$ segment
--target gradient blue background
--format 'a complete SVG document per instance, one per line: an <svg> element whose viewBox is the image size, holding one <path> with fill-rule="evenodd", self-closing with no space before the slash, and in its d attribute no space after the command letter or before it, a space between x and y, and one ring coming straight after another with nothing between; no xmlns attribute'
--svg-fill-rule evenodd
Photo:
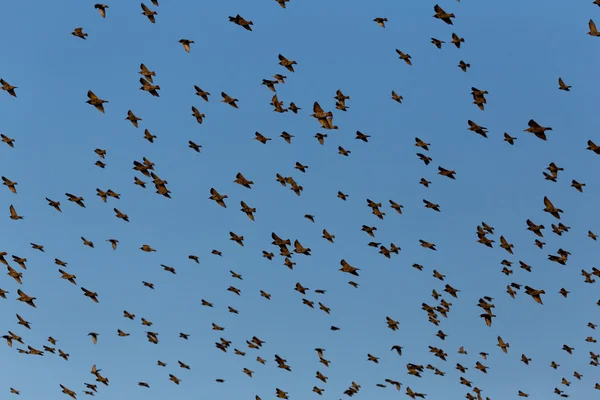
<svg viewBox="0 0 600 400"><path fill-rule="evenodd" d="M276 386L288 392L291 399L314 398L313 385L325 388L324 399L347 398L342 393L354 380L363 387L355 398L393 399L403 395L407 386L434 399L462 398L469 389L460 385L456 362L470 368L465 377L492 399L513 399L521 389L533 400L552 398L554 386L565 390L575 399L592 399L599 369L589 366L589 351L600 352L600 346L583 341L596 333L585 324L598 321L598 285L585 284L579 270L596 264L598 243L586 237L588 229L598 233L598 156L585 150L588 138L599 144L597 95L600 38L586 36L590 16L600 22L600 9L588 1L440 1L441 7L456 14L454 27L432 18L434 2L292 0L284 10L274 1L161 1L155 25L142 16L139 2L111 2L104 20L90 1L65 1L53 4L24 0L3 3L1 78L18 87L16 99L0 92L0 131L16 139L15 150L0 142L0 174L19 182L17 196L0 187L0 250L29 259L21 290L38 298L36 310L16 301L17 283L1 273L0 286L11 293L0 301L0 332L13 331L40 350L50 335L71 358L67 362L52 354L37 358L0 344L0 398L10 398L9 387L21 389L21 399L64 399L59 382L81 394L84 382L95 383L89 369L95 363L110 380L110 387L99 387L98 399L175 398L273 399ZM156 163L156 174L169 182L172 201L133 184L132 162L145 156ZM261 250L276 251L269 236L273 231L313 249L311 258L295 254L296 269L289 271L279 255L272 263L261 257ZM451 310L439 328L430 324L420 304L436 305L430 290L441 292L446 282L461 291ZM475 229L483 221L514 245L515 255L476 244ZM273 93L259 83L279 72L288 80L276 86L279 99L302 107L298 115L274 113L270 104ZM400 245L401 253L388 261L366 244L372 239L359 229L364 224L377 226L376 241ZM551 232L552 217L542 211L544 194L565 211L562 221L573 229L559 238ZM80 289L60 279L54 257L69 262L68 272L76 274L78 285L99 292L100 305L84 297ZM521 292L514 301L504 291L511 281L546 290L543 307ZM311 114L314 100L334 113L338 131L323 131ZM155 71L160 99L139 90L139 63ZM493 296L497 318L489 329L479 317L478 297ZM405 363L432 364L448 374L442 378L427 370L422 380L406 374ZM523 131L530 118L553 128L546 143ZM347 285L350 276L337 271L342 257L360 269L359 290ZM546 225L544 251L533 246L534 235L526 229L525 219ZM415 155L414 136L431 143L432 164L425 166ZM276 173L293 177L305 188L300 198L274 180ZM490 91L484 113L472 105L471 86ZM105 116L84 102L89 89L108 102ZM557 183L545 181L541 173L551 161L564 168ZM546 259L560 247L573 253L565 268ZM227 210L208 200L210 186L229 196ZM371 215L365 198L384 203L385 221ZM337 88L351 97L346 113L334 109ZM94 189L114 189L123 199L102 203ZM480 351L489 351L487 376L473 369ZM227 21L238 13L255 24L251 33ZM467 130L468 118L489 129L489 140ZM304 297L332 308L331 316L301 304ZM238 171L256 183L252 191L232 183ZM402 392L375 387L386 378L402 381ZM295 74L278 65L278 53L298 62ZM303 296L293 290L296 282L328 293ZM95 166L94 148L107 149L106 170ZM258 210L254 224L239 209L240 199ZM220 102L221 90L240 100L238 111ZM86 210L65 200L65 191L85 197ZM429 344L450 353L446 364L428 353ZM267 342L260 351L248 349L244 343L254 335ZM221 336L234 342L226 355L213 346ZM456 182L437 175L438 166L458 171ZM129 109L143 119L138 130L124 119ZM514 262L514 275L507 277L500 272L503 258ZM319 363L314 347L325 347L330 369ZM292 373L276 368L274 353L288 360ZM18 223L7 218L10 203L26 218ZM192 104L207 116L201 126L190 116ZM495 345L498 334L511 344L507 356ZM441 205L441 214L423 208L423 197ZM405 206L403 216L386 207L390 198ZM209 104L195 95L193 84L211 93ZM85 42L69 34L79 25L90 35ZM413 68L398 59L396 48L412 55ZM467 40L459 50L450 43L452 31ZM188 55L177 41L183 37L196 41ZM386 329L386 315L400 321L399 332ZM159 331L160 344L151 345L143 331ZM130 215L130 224L114 218L113 206ZM31 332L16 324L16 312L32 323ZM245 237L245 248L229 240L230 230ZM253 140L255 130L273 139L265 146ZM587 184L582 195L569 186L572 178ZM43 197L61 201L63 214L49 207ZM559 75L574 89L568 93L557 90ZM437 253L420 247L418 239L437 243ZM335 245L320 238L323 227L336 236ZM372 136L368 144L354 139L356 129ZM153 145L142 139L145 127L158 137ZM278 137L283 130L295 135L291 146ZM502 141L504 131L518 138L514 147ZM313 137L317 131L330 135L323 147ZM203 146L201 155L186 147L189 139ZM447 41L440 51L429 42L432 36ZM461 58L473 66L466 74L456 67ZM390 99L391 89L405 97L402 106ZM445 283L431 277L433 268L448 276ZM101 333L97 346L85 335L92 330ZM305 175L293 168L296 160L310 167ZM396 343L405 347L402 358L389 350ZM330 379L325 385L313 377L318 369ZM376 17L389 18L385 30L371 20ZM533 266L532 274L518 268L519 259ZM158 249L149 255L138 250L143 243ZM338 144L353 152L348 158L337 154ZM118 251L111 250L108 237L120 239ZM45 254L31 249L29 242L44 244ZM183 380L179 387L168 381L169 372ZM242 289L241 298L225 290L231 285ZM155 322L149 330L140 324L140 316ZM346 203L335 197L338 190L351 195ZM82 246L81 235L95 243L95 249ZM177 276L163 271L160 264L176 267ZM533 359L529 367L519 361L522 352ZM417 184L422 176L433 182L429 189ZM136 314L136 322L123 318L123 309ZM443 342L434 335L440 328L450 336ZM367 361L367 352L381 358L379 365ZM557 293L561 286L572 292L566 300ZM564 343L576 348L571 356L560 349ZM155 292L142 287L141 280L155 283ZM241 372L245 366L256 372L252 380ZM215 303L213 309L199 306L202 298ZM244 281L231 279L229 269L242 274ZM260 288L273 295L270 302L259 296ZM211 331L212 321L226 328L224 332ZM574 383L569 389L559 384L563 376ZM178 368L177 359L191 366L191 372ZM187 259L188 254L198 254L200 266ZM234 347L247 352L246 358L232 354ZM178 339L179 332L191 333L190 341ZM255 361L257 354L268 360L264 367ZM229 305L240 310L239 316L226 312ZM131 337L118 338L117 329L131 333ZM151 390L137 387L138 381L149 382ZM223 258L209 254L213 248L223 251ZM167 369L156 366L158 358L169 363ZM585 375L581 382L572 377L574 370ZM556 371L548 366L553 359L562 366ZM411 267L414 262L425 266L423 273ZM314 213L315 225L302 217ZM456 354L465 345L468 356Z"/></svg>

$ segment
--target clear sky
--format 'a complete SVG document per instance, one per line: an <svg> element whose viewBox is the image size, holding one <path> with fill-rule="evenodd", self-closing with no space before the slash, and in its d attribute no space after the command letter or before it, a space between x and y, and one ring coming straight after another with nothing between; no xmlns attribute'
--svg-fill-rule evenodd
<svg viewBox="0 0 600 400"><path fill-rule="evenodd" d="M600 354L600 346L584 339L600 336L586 324L600 324L598 284L585 283L580 271L597 265L598 243L587 237L588 229L600 234L597 212L599 156L586 149L589 138L600 144L597 103L600 38L587 35L590 17L600 23L600 8L588 1L439 1L444 10L456 15L452 26L432 17L434 1L291 0L283 10L274 0L160 1L154 25L143 15L139 3L111 1L104 20L91 1L70 0L52 3L24 0L3 3L1 78L16 87L17 98L0 91L0 132L15 140L13 149L0 142L0 174L17 183L17 195L0 186L0 249L13 269L24 274L22 286L2 272L0 287L9 292L0 302L0 333L21 335L26 344L0 345L0 399L15 397L8 388L20 390L20 399L64 399L59 383L83 396L84 383L98 383L90 372L94 363L111 385L98 387L98 399L274 399L276 387L288 392L290 399L317 398L313 385L325 389L322 399L348 398L342 393L354 381L362 386L355 399L404 398L407 386L431 399L462 399L470 389L459 383L462 375L493 400L518 398L519 389L533 400L552 399L555 386L576 399L593 399L600 372L589 364L591 351ZM294 269L289 271L271 238L272 232L310 248L313 255L293 254ZM288 76L284 84L276 85L279 100L302 107L298 114L273 112L271 91L260 83L276 74ZM156 194L152 180L131 169L143 156L155 163L155 173L167 183L172 199ZM453 306L438 328L431 323L421 304L440 305L431 295L433 288ZM160 98L140 90L139 63L155 71ZM561 221L572 230L558 237L550 226L559 222L543 210L544 195L563 211ZM514 300L505 291L511 282L546 290L541 306L521 289ZM324 130L311 114L314 101L333 114L338 130ZM494 297L493 327L486 327L476 303L481 296ZM495 229L493 250L477 242L476 228L483 220ZM49 345L70 354L68 362L47 352L41 357L16 352L28 345L40 350ZM553 129L545 142L526 132L530 118ZM433 366L447 373L442 378L426 368L421 379L407 374L407 363ZM527 230L526 219L545 225L543 250L534 245L535 235ZM402 250L387 260L368 242L395 243ZM276 174L293 177L304 189L300 197L276 181ZM474 106L470 87L488 91L485 112ZM60 278L55 257L69 263L64 270L77 276L77 287ZM104 115L86 102L88 89L107 101ZM551 161L563 168L556 182L545 181L542 173ZM548 260L560 247L571 252L566 267ZM226 209L208 199L211 186L228 197ZM347 112L334 109L337 89L349 96ZM237 14L254 23L252 33L227 20ZM341 258L360 269L358 278L339 271ZM467 119L489 129L487 140L468 129ZM366 198L382 203L383 221L371 214ZM36 309L16 300L18 289L36 298ZM106 204L96 195L96 188L118 192L122 199L109 198ZM238 171L255 183L251 190L233 183ZM294 74L278 64L278 53L296 62ZM240 200L257 209L254 223L240 210ZM387 378L402 382L402 390L376 387ZM256 336L266 342L260 350L249 349L244 342ZM221 102L222 91L238 99L239 110ZM65 192L84 197L86 209L66 200ZM104 169L97 167L95 148L107 150ZM125 118L129 109L142 119L138 130ZM428 352L431 345L448 353L446 363ZM501 234L514 246L514 256L499 247ZM275 353L288 361L292 373L276 367ZM438 166L456 171L456 181L437 174ZM214 346L221 337L233 342L225 354ZM211 93L209 103L195 95L194 84ZM84 296L80 286L98 293L99 305ZM147 342L145 331L159 332L159 345ZM506 355L496 346L498 335L511 345ZM192 105L206 116L201 126L191 115ZM245 237L243 248L229 239L229 231ZM511 277L503 275L501 260L513 262ZM451 43L452 32L466 39L459 50ZM412 67L398 58L396 48L412 56ZM428 152L414 146L416 136L431 144ZM440 205L441 213L424 208L423 198ZM324 348L329 368L320 363L315 348ZM253 140L256 131L273 139L265 145ZM374 240L361 230L362 225L377 226ZM387 329L386 315L399 322L399 331ZM455 299L443 290L446 283L461 291ZM62 214L50 207L44 197L61 202ZM334 245L321 238L323 228L336 236ZM183 38L195 41L188 54L178 41ZM388 206L391 199L404 206L402 216ZM114 217L114 207L129 215L129 223ZM31 331L17 324L16 313L31 323ZM70 34L78 26L88 35L85 41ZM586 184L581 194L569 185L573 179ZM558 90L558 76L573 88L568 92ZM437 252L419 246L419 239L436 244ZM9 220L11 203L24 220ZM504 131L517 138L514 147L503 141ZM310 289L305 296L293 290L297 282ZM356 130L371 136L368 143L355 139ZM421 152L434 160L427 166L414 154ZM289 145L279 136L283 130L295 136ZM27 257L25 271L10 256ZM490 368L486 375L474 368L477 360ZM134 175L148 183L147 190L133 184ZM144 139L144 128L157 137L152 145ZM385 30L372 21L375 17L387 17ZM188 147L189 139L202 146L200 155ZM461 59L472 66L466 73L456 67ZM296 161L309 166L305 174L293 168ZM273 262L262 257L262 249L276 253ZM431 37L446 41L441 50L431 44ZM318 370L329 378L327 385L314 378ZM391 99L391 90L404 97L401 105ZM318 132L328 135L323 146L313 136ZM149 254L138 249L145 243L158 251ZM443 282L432 277L433 269L447 276ZM397 344L404 348L402 357L389 349ZM32 249L30 243L44 244L45 253ZM331 316L318 309L319 301L331 309ZM519 260L533 266L530 273L519 267ZM169 381L169 373L183 380L179 386ZM352 152L347 158L338 153L338 145ZM123 309L136 315L134 322L123 317ZM469 368L465 375L454 369L457 363ZM252 380L241 371L244 367L256 372ZM176 268L176 276L163 270L161 264ZM571 356L560 348L565 344L576 349ZM337 197L338 190L350 195L345 203ZM214 308L201 307L201 298L214 303ZM95 243L93 249L82 244L81 236ZM149 328L140 324L141 316L155 324ZM241 289L241 297L227 290L230 285ZM86 334L100 333L97 346ZM367 361L367 353L380 358L379 364ZM529 367L520 361L522 353L532 360ZM302 298L315 302L315 310L302 303ZM443 341L435 336L439 329L449 336ZM105 240L119 239L117 251ZM563 287L571 293L565 299L557 292ZM260 289L273 295L270 301L260 296ZM418 183L421 177L431 182L429 189ZM155 291L142 286L142 281L153 282ZM243 280L231 278L230 270L243 275ZM131 336L119 338L118 328ZM178 359L192 368L180 369ZM214 332L211 323L226 328ZM197 254L199 265L187 258ZM456 353L464 345L468 355Z"/></svg>

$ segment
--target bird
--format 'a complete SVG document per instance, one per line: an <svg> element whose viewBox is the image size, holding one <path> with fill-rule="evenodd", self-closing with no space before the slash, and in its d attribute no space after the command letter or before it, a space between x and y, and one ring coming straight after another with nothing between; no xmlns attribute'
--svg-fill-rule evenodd
<svg viewBox="0 0 600 400"><path fill-rule="evenodd" d="M103 100L99 98L90 90L89 89L87 95L89 99L85 102L95 107L97 109L104 114L105 112L104 107L104 103L108 103L108 101L107 100Z"/></svg>
<svg viewBox="0 0 600 400"><path fill-rule="evenodd" d="M505 141L511 145L514 145L514 140L518 139L516 138L511 136L507 133L505 131L504 136L504 141Z"/></svg>
<svg viewBox="0 0 600 400"><path fill-rule="evenodd" d="M234 23L235 24L240 26L249 31L252 31L251 24L252 26L254 22L246 20L243 18L238 14L234 17L229 16L229 21Z"/></svg>
<svg viewBox="0 0 600 400"><path fill-rule="evenodd" d="M546 136L545 132L553 129L550 127L544 127L540 125L535 121L532 119L528 121L529 128L528 128L523 131L532 133L537 137L542 140L547 140L547 136Z"/></svg>
<svg viewBox="0 0 600 400"><path fill-rule="evenodd" d="M435 45L438 49L441 49L443 44L446 42L435 38L431 38L431 43Z"/></svg>
<svg viewBox="0 0 600 400"><path fill-rule="evenodd" d="M598 31L594 22L591 18L588 23L589 27L589 30L588 35L595 37L600 37L600 32Z"/></svg>
<svg viewBox="0 0 600 400"><path fill-rule="evenodd" d="M562 78L559 77L558 80L559 85L559 89L565 91L570 91L570 88L573 86L567 85L563 82Z"/></svg>
<svg viewBox="0 0 600 400"><path fill-rule="evenodd" d="M3 79L0 78L0 83L1 87L0 88L8 93L13 97L17 97L16 94L15 89L19 88L17 87L12 85L7 82ZM5 142L10 145L8 146L14 147L11 145L14 140L7 137L3 134L2 133L2 138L4 142Z"/></svg>
<svg viewBox="0 0 600 400"><path fill-rule="evenodd" d="M153 77L155 77L157 72L149 70L144 63L140 63L140 70L138 74L142 75L148 82L153 83Z"/></svg>
<svg viewBox="0 0 600 400"><path fill-rule="evenodd" d="M461 59L458 65L458 66L463 72L467 72L467 70L471 67L470 63L467 63L462 60Z"/></svg>
<svg viewBox="0 0 600 400"><path fill-rule="evenodd" d="M223 98L222 102L226 103L233 107L234 108L239 108L237 104L235 103L239 100L231 97L224 92L221 92L221 95Z"/></svg>
<svg viewBox="0 0 600 400"><path fill-rule="evenodd" d="M24 217L17 214L17 213L13 205L11 204L9 208L10 214L10 219L15 220L19 220L24 219Z"/></svg>
<svg viewBox="0 0 600 400"><path fill-rule="evenodd" d="M184 49L187 53L190 53L190 45L196 42L192 41L194 40L183 39L183 38L179 40L179 43L181 43Z"/></svg>
<svg viewBox="0 0 600 400"><path fill-rule="evenodd" d="M448 13L442 9L439 5L435 4L434 9L435 13L433 17L437 19L439 19L443 21L447 24L449 25L453 25L452 18L455 18L455 15L451 13Z"/></svg>
<svg viewBox="0 0 600 400"><path fill-rule="evenodd" d="M411 56L408 54L404 53L398 49L396 49L396 53L398 54L400 59L406 61L404 62L410 66L412 66Z"/></svg>
<svg viewBox="0 0 600 400"><path fill-rule="evenodd" d="M452 33L452 43L458 48L462 47L461 46L461 43L464 43L466 39L458 37L459 36L454 33Z"/></svg>
<svg viewBox="0 0 600 400"><path fill-rule="evenodd" d="M208 95L209 97L210 93L203 90L199 87L196 85L194 85L194 87L196 91L196 95L201 97L202 98L207 102L209 101Z"/></svg>
<svg viewBox="0 0 600 400"><path fill-rule="evenodd" d="M99 12L102 17L102 18L106 18L106 9L110 8L109 7L108 5L99 3L94 5L94 8L99 10Z"/></svg>
<svg viewBox="0 0 600 400"><path fill-rule="evenodd" d="M16 187L15 187L18 183L7 178L3 176L1 178L3 182L3 185L7 187L12 193L17 194Z"/></svg>
<svg viewBox="0 0 600 400"><path fill-rule="evenodd" d="M544 196L544 200L543 198L545 208L542 210L550 214L555 217L555 218L560 219L560 213L563 213L563 210L556 208L553 204L548 198L548 197Z"/></svg>
<svg viewBox="0 0 600 400"><path fill-rule="evenodd" d="M159 14L155 11L150 10L146 5L142 3L141 5L142 11L143 9L142 15L146 16L151 23L155 23L155 15L157 15Z"/></svg>
<svg viewBox="0 0 600 400"><path fill-rule="evenodd" d="M86 38L88 35L88 34L83 32L83 28L81 27L77 27L79 28L75 28L73 32L71 33L72 35L80 38L86 40Z"/></svg>
<svg viewBox="0 0 600 400"><path fill-rule="evenodd" d="M294 65L297 65L297 62L292 60L287 59L286 57L279 53L278 58L280 60L279 65L284 66L287 70L291 72L295 72L294 67Z"/></svg>

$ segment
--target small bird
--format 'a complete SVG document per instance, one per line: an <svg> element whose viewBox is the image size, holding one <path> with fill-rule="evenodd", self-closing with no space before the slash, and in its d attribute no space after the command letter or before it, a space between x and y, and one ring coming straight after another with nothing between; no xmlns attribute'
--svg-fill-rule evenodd
<svg viewBox="0 0 600 400"><path fill-rule="evenodd" d="M31 306L32 307L37 308L34 302L34 301L38 298L30 296L26 294L19 289L18 288L17 293L19 296L17 299L17 300L25 303Z"/></svg>
<svg viewBox="0 0 600 400"><path fill-rule="evenodd" d="M83 28L79 27L77 29L76 27L72 33L71 33L72 35L80 38L86 40L86 38L88 35L88 34L83 32Z"/></svg>
<svg viewBox="0 0 600 400"><path fill-rule="evenodd" d="M7 144L9 147L14 148L14 145L15 139L7 137L6 135L2 134L0 134L0 137L2 142ZM4 81L0 79L0 82L4 82ZM4 89L4 86L1 88Z"/></svg>
<svg viewBox="0 0 600 400"><path fill-rule="evenodd" d="M89 298L96 303L99 303L98 298L97 300L98 294L95 292L93 292L81 287L81 289L84 293L84 297L85 296Z"/></svg>
<svg viewBox="0 0 600 400"><path fill-rule="evenodd" d="M11 85L3 79L0 78L1 89L8 92L11 96L16 97L16 93L14 89L19 88ZM5 142L10 145L8 146L14 147L10 144L15 141L13 140L15 139L10 139L5 136L2 133L2 138L4 142Z"/></svg>
<svg viewBox="0 0 600 400"><path fill-rule="evenodd" d="M273 85L279 84L279 81L275 80L276 81L271 80L263 79L261 84L267 86L271 91L276 92L275 86Z"/></svg>
<svg viewBox="0 0 600 400"><path fill-rule="evenodd" d="M155 15L157 15L159 14L155 11L150 10L146 5L142 3L141 5L142 11L143 9L142 15L145 15L148 19L150 22L155 23Z"/></svg>
<svg viewBox="0 0 600 400"><path fill-rule="evenodd" d="M243 18L238 14L234 17L229 16L229 21L234 23L244 28L249 31L252 31L251 25L253 25L253 21L248 21Z"/></svg>
<svg viewBox="0 0 600 400"><path fill-rule="evenodd" d="M185 51L189 53L190 51L190 46L191 44L196 43L192 40L184 39L180 39L179 42L180 43L182 44Z"/></svg>
<svg viewBox="0 0 600 400"><path fill-rule="evenodd" d="M438 49L441 49L443 44L446 42L435 38L431 38L431 43L435 45Z"/></svg>
<svg viewBox="0 0 600 400"><path fill-rule="evenodd" d="M389 21L388 20L387 18L382 18L378 17L373 20L373 21L377 23L377 24L383 28L385 28L385 22Z"/></svg>
<svg viewBox="0 0 600 400"><path fill-rule="evenodd" d="M558 80L559 85L559 89L565 91L570 91L570 88L573 86L567 85L563 82L563 81L561 77L559 77Z"/></svg>
<svg viewBox="0 0 600 400"><path fill-rule="evenodd" d="M438 174L444 176L454 180L456 179L454 175L457 173L453 170L449 170L445 169L440 166L438 168Z"/></svg>
<svg viewBox="0 0 600 400"><path fill-rule="evenodd" d="M454 33L452 33L452 43L458 48L462 47L461 46L461 43L464 43L466 39L458 37L459 36Z"/></svg>
<svg viewBox="0 0 600 400"><path fill-rule="evenodd" d="M200 113L198 109L196 107L192 106L191 108L193 112L192 116L194 116L199 124L202 124L203 120L204 117L205 119L205 114Z"/></svg>
<svg viewBox="0 0 600 400"><path fill-rule="evenodd" d="M537 137L542 140L547 140L547 138L545 132L553 129L550 127L543 127L537 123L537 122L532 119L528 121L529 128L523 131L532 133Z"/></svg>
<svg viewBox="0 0 600 400"><path fill-rule="evenodd" d="M104 4L96 4L95 3L94 8L99 10L99 12L102 17L102 18L106 18L106 9L110 8L109 7L108 5Z"/></svg>
<svg viewBox="0 0 600 400"><path fill-rule="evenodd" d="M583 187L587 186L586 185L585 183L580 183L575 180L572 180L571 188L572 187L573 187L578 191L581 193L583 192Z"/></svg>
<svg viewBox="0 0 600 400"><path fill-rule="evenodd" d="M555 218L560 219L560 214L558 213L563 213L563 210L556 208L549 199L545 196L544 198L544 202L545 208L542 210L550 214L555 217Z"/></svg>
<svg viewBox="0 0 600 400"><path fill-rule="evenodd" d="M87 95L89 99L86 103L92 105L97 108L100 112L104 113L105 112L103 104L108 102L108 101L100 99L90 90L89 89Z"/></svg>
<svg viewBox="0 0 600 400"><path fill-rule="evenodd" d="M196 91L196 95L201 97L207 102L209 101L208 97L210 94L210 93L203 90L199 87L196 85L194 85L194 87Z"/></svg>
<svg viewBox="0 0 600 400"><path fill-rule="evenodd" d="M398 95L393 89L391 93L392 99L401 104L402 104L403 96L399 95Z"/></svg>
<svg viewBox="0 0 600 400"><path fill-rule="evenodd" d="M354 139L362 140L364 142L368 142L368 138L372 137L371 136L363 133L359 131L356 132L356 138Z"/></svg>
<svg viewBox="0 0 600 400"><path fill-rule="evenodd" d="M238 109L238 105L235 103L239 100L231 97L224 92L221 92L221 97L222 95L223 99L224 100L220 101L228 104L234 108Z"/></svg>
<svg viewBox="0 0 600 400"><path fill-rule="evenodd" d="M201 150L202 146L197 144L194 142L190 140L189 142L188 140L188 147L199 153L200 153L200 148Z"/></svg>
<svg viewBox="0 0 600 400"><path fill-rule="evenodd" d="M474 122L470 120L467 121L469 126L468 130L472 131L486 138L488 137L486 133L488 132L486 127L480 126Z"/></svg>
<svg viewBox="0 0 600 400"><path fill-rule="evenodd" d="M295 72L294 67L292 66L297 65L297 62L292 60L290 60L285 57L281 54L279 54L278 57L279 61L280 59L279 65L283 66L291 72Z"/></svg>
<svg viewBox="0 0 600 400"><path fill-rule="evenodd" d="M138 121L141 121L142 119L137 117L131 110L128 110L127 116L125 119L130 121L134 126L134 127L138 128Z"/></svg>
<svg viewBox="0 0 600 400"><path fill-rule="evenodd" d="M448 13L442 9L437 3L434 7L434 11L437 13L432 17L439 19L445 22L446 24L453 25L451 18L455 18L455 15L451 13Z"/></svg>
<svg viewBox="0 0 600 400"><path fill-rule="evenodd" d="M15 186L19 183L10 180L7 178L3 176L1 178L3 182L3 185L7 186L7 187L12 193L17 194L17 192Z"/></svg>
<svg viewBox="0 0 600 400"><path fill-rule="evenodd" d="M150 70L146 67L144 63L140 64L140 70L138 73L144 77L148 82L153 83L153 77L157 75L156 74L155 72Z"/></svg>
<svg viewBox="0 0 600 400"><path fill-rule="evenodd" d="M138 89L141 90L145 91L149 93L153 96L156 97L160 97L158 92L156 91L160 90L160 86L158 85L154 85L149 82L143 78L139 78L141 79L139 81L142 85L143 86Z"/></svg>
<svg viewBox="0 0 600 400"><path fill-rule="evenodd" d="M596 26L593 20L591 19L590 19L588 24L589 26L589 31L587 34L591 36L598 37L600 37L600 32L598 31Z"/></svg>
<svg viewBox="0 0 600 400"><path fill-rule="evenodd" d="M210 189L211 197L210 195L209 199L213 200L218 204L223 207L226 208L226 203L225 205L224 199L228 198L228 196L226 195L221 195L213 188Z"/></svg>
<svg viewBox="0 0 600 400"><path fill-rule="evenodd" d="M507 133L505 131L504 136L504 141L508 142L509 144L514 145L514 140L518 139L516 138L511 136Z"/></svg>
<svg viewBox="0 0 600 400"><path fill-rule="evenodd" d="M398 49L396 49L397 54L398 54L400 59L405 61L409 66L412 66L411 56L408 54L404 53Z"/></svg>
<svg viewBox="0 0 600 400"><path fill-rule="evenodd" d="M10 219L15 220L25 219L24 218L24 217L17 214L17 213L13 205L11 204L9 208L10 214Z"/></svg>
<svg viewBox="0 0 600 400"><path fill-rule="evenodd" d="M458 66L463 72L467 72L467 69L471 67L472 66L468 63L466 63L462 60L461 59L458 65Z"/></svg>
<svg viewBox="0 0 600 400"><path fill-rule="evenodd" d="M128 215L123 213L116 208L114 208L114 212L115 212L117 218L121 219L127 222L129 222L129 220Z"/></svg>

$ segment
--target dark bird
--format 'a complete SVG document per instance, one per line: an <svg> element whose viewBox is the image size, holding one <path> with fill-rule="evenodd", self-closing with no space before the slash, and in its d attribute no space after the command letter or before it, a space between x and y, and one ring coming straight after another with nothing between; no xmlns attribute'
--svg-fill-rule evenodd
<svg viewBox="0 0 600 400"><path fill-rule="evenodd" d="M385 22L386 22L389 20L386 18L377 17L376 19L375 17L373 21L377 23L377 24L383 28L385 28Z"/></svg>
<svg viewBox="0 0 600 400"><path fill-rule="evenodd" d="M13 86L7 82L3 79L0 79L1 89L8 92L11 96L16 97L16 93L14 89L18 88L19 87ZM10 145L14 140L8 140L6 139L10 139L3 135L2 136L3 141ZM12 144L11 147L13 147Z"/></svg>
<svg viewBox="0 0 600 400"><path fill-rule="evenodd" d="M469 126L468 130L472 131L486 138L488 137L486 133L487 133L487 128L480 126L474 122L470 120L467 121Z"/></svg>
<svg viewBox="0 0 600 400"><path fill-rule="evenodd" d="M452 43L458 48L462 47L461 46L461 43L464 43L466 39L458 37L455 33L452 33Z"/></svg>
<svg viewBox="0 0 600 400"><path fill-rule="evenodd" d="M180 38L179 43L181 43L185 51L189 53L190 51L190 45L194 43L196 43L192 40L185 39L181 39Z"/></svg>
<svg viewBox="0 0 600 400"><path fill-rule="evenodd" d="M86 40L86 37L89 35L86 33L84 33L81 27L77 27L79 28L75 28L73 32L71 33L72 35L80 38Z"/></svg>
<svg viewBox="0 0 600 400"><path fill-rule="evenodd" d="M542 210L550 214L555 217L555 218L560 219L560 217L559 213L563 213L564 212L560 209L556 208L549 199L545 196L544 198L544 202L545 208Z"/></svg>
<svg viewBox="0 0 600 400"><path fill-rule="evenodd" d="M298 64L296 63L298 62L290 60L283 56L284 55L279 54L278 57L279 61L280 59L279 65L283 66L291 72L295 72L293 66Z"/></svg>
<svg viewBox="0 0 600 400"><path fill-rule="evenodd" d="M203 90L199 87L195 85L194 86L194 87L196 91L196 95L201 97L207 102L209 101L208 97L210 94L210 93Z"/></svg>
<svg viewBox="0 0 600 400"><path fill-rule="evenodd" d="M251 25L253 25L253 21L248 21L243 18L238 14L234 17L229 16L229 21L234 23L244 28L249 31L252 31Z"/></svg>
<svg viewBox="0 0 600 400"><path fill-rule="evenodd" d="M221 92L221 97L222 95L223 99L224 100L220 101L228 104L234 108L238 108L238 105L235 103L239 100L231 97L224 92Z"/></svg>
<svg viewBox="0 0 600 400"><path fill-rule="evenodd" d="M411 56L408 54L404 53L398 49L396 49L397 54L398 54L400 59L405 61L409 66L412 66Z"/></svg>
<svg viewBox="0 0 600 400"><path fill-rule="evenodd" d="M393 90L392 89L391 97L392 95L392 99L401 104L402 104L403 96L399 95Z"/></svg>
<svg viewBox="0 0 600 400"><path fill-rule="evenodd" d="M441 49L443 44L446 43L443 41L435 38L431 38L431 43L435 45L438 49Z"/></svg>
<svg viewBox="0 0 600 400"><path fill-rule="evenodd" d="M14 181L12 181L7 178L3 176L1 178L3 182L3 185L7 187L12 193L17 194L16 187L15 187L18 183Z"/></svg>
<svg viewBox="0 0 600 400"><path fill-rule="evenodd" d="M130 121L134 126L134 127L138 128L138 121L141 121L142 119L137 117L131 110L128 110L127 116L125 119Z"/></svg>
<svg viewBox="0 0 600 400"><path fill-rule="evenodd" d="M141 5L142 11L143 9L142 15L145 15L148 19L150 22L155 23L155 15L157 15L159 14L155 11L150 10L146 5L142 3Z"/></svg>
<svg viewBox="0 0 600 400"><path fill-rule="evenodd" d="M148 82L153 83L153 77L157 75L156 74L155 72L150 70L146 67L144 63L140 64L140 70L138 73L142 75Z"/></svg>
<svg viewBox="0 0 600 400"><path fill-rule="evenodd" d="M90 90L88 90L87 95L89 99L86 103L92 105L96 108L101 112L103 113L105 112L103 104L108 102L108 101L100 99Z"/></svg>
<svg viewBox="0 0 600 400"><path fill-rule="evenodd" d="M437 3L434 7L434 10L436 14L432 17L439 19L445 22L446 24L453 25L451 18L455 18L455 15L451 13L448 13L442 9Z"/></svg>
<svg viewBox="0 0 600 400"><path fill-rule="evenodd" d="M463 72L467 72L467 69L471 67L472 66L468 63L466 63L462 60L461 59L458 65L458 66Z"/></svg>
<svg viewBox="0 0 600 400"><path fill-rule="evenodd" d="M10 205L9 209L10 213L10 219L15 220L25 219L24 218L24 217L17 214L17 213L13 205Z"/></svg>
<svg viewBox="0 0 600 400"><path fill-rule="evenodd" d="M109 7L108 5L104 4L96 4L95 3L94 8L99 10L100 15L104 18L106 17L106 9L110 8Z"/></svg>
<svg viewBox="0 0 600 400"><path fill-rule="evenodd" d="M593 20L591 19L590 19L588 24L589 26L589 31L587 34L591 36L598 37L600 37L600 32L598 31L596 26Z"/></svg>
<svg viewBox="0 0 600 400"><path fill-rule="evenodd" d="M223 207L226 208L226 203L225 205L224 199L228 198L228 196L226 195L221 195L213 188L211 188L210 191L211 195L209 198L209 199L214 200L218 204Z"/></svg>
<svg viewBox="0 0 600 400"><path fill-rule="evenodd" d="M540 126L537 122L532 119L528 121L529 128L523 131L532 133L537 137L542 140L547 140L547 138L545 132L553 129L550 127L544 127Z"/></svg>
<svg viewBox="0 0 600 400"><path fill-rule="evenodd" d="M570 91L570 88L573 86L567 85L566 85L562 79L562 78L559 77L558 80L559 85L559 89L565 91Z"/></svg>
<svg viewBox="0 0 600 400"><path fill-rule="evenodd" d="M508 142L509 144L514 145L514 140L518 139L516 138L511 136L507 133L505 131L504 136L504 141Z"/></svg>

